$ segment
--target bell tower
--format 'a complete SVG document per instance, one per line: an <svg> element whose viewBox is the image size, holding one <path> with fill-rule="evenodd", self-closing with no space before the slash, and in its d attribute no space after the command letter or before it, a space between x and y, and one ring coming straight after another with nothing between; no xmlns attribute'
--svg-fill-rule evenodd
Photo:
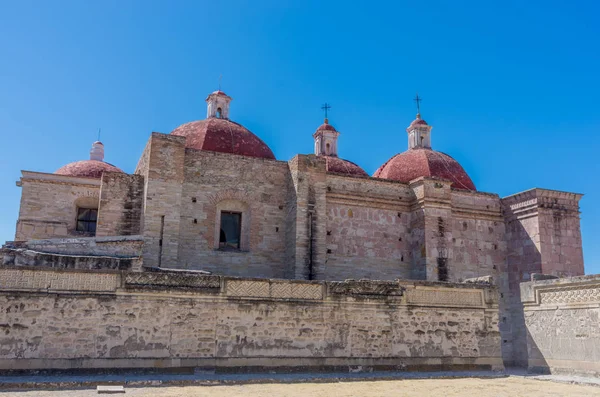
<svg viewBox="0 0 600 397"><path fill-rule="evenodd" d="M217 90L209 95L206 99L207 105L207 118L216 118L229 119L229 109L232 98L225 94L223 91Z"/></svg>
<svg viewBox="0 0 600 397"><path fill-rule="evenodd" d="M421 118L420 111L420 101L422 100L417 94L414 100L417 105L417 113L416 118L409 126L406 130L408 134L408 149L420 148L424 148L431 149L431 132L432 126L429 126L426 121Z"/></svg>
<svg viewBox="0 0 600 397"><path fill-rule="evenodd" d="M315 142L315 155L320 156L331 156L336 157L338 156L337 145L337 141L339 133L333 126L328 123L327 112L331 107L329 104L325 103L322 107L325 113L324 123L319 127L313 135Z"/></svg>

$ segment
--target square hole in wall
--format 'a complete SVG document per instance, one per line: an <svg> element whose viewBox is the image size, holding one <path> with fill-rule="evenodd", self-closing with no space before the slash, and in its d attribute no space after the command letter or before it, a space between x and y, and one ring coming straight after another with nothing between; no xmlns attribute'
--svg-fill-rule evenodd
<svg viewBox="0 0 600 397"><path fill-rule="evenodd" d="M196 197L192 197L192 199L191 199L193 203L196 203L197 201Z"/></svg>

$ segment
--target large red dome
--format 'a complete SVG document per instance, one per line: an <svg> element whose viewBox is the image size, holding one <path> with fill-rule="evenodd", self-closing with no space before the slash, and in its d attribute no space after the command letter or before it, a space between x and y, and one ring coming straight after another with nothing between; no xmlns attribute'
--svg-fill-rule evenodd
<svg viewBox="0 0 600 397"><path fill-rule="evenodd" d="M320 156L326 159L326 168L327 172L329 172L351 176L360 176L367 177L369 176L361 167L354 163L350 161L331 156Z"/></svg>
<svg viewBox="0 0 600 397"><path fill-rule="evenodd" d="M55 173L56 174L60 175L99 179L104 171L111 172L118 172L123 173L123 171L115 166L104 161L92 160L81 160L83 161L72 162L58 169Z"/></svg>
<svg viewBox="0 0 600 397"><path fill-rule="evenodd" d="M201 150L213 151L269 159L276 159L270 148L259 138L243 126L239 124L226 119L212 117L204 120L190 122L182 125L171 132L172 135L182 136L186 137L186 147Z"/></svg>
<svg viewBox="0 0 600 397"><path fill-rule="evenodd" d="M471 179L460 164L449 155L426 148L413 148L394 156L384 164L374 173L373 177L394 180L406 183L420 177L436 177L452 181L452 188L475 191L476 189Z"/></svg>

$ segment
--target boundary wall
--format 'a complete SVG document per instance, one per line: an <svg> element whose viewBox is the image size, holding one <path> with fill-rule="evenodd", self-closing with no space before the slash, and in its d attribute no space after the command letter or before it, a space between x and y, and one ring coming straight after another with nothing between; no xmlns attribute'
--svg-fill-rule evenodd
<svg viewBox="0 0 600 397"><path fill-rule="evenodd" d="M154 272L96 271L0 266L0 371L55 369L175 368L201 368L219 371L334 370L428 370L503 369L498 322L497 292L495 288L479 284L436 283L421 281L359 281L331 282L238 278L196 274L185 272Z"/></svg>
<svg viewBox="0 0 600 397"><path fill-rule="evenodd" d="M532 372L578 374L600 376L600 275L585 276L527 282L520 284L524 318L527 336L528 370Z"/></svg>

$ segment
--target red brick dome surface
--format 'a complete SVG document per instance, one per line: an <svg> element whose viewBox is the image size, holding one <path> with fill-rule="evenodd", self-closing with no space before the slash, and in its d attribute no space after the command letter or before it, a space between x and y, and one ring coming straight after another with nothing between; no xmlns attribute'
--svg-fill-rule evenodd
<svg viewBox="0 0 600 397"><path fill-rule="evenodd" d="M374 173L373 177L394 180L406 183L420 177L436 177L452 181L452 187L457 189L470 190L475 191L476 189L471 179L460 164L449 155L429 149L421 148L415 148L396 155L389 160L384 164Z"/></svg>
<svg viewBox="0 0 600 397"><path fill-rule="evenodd" d="M348 176L360 176L367 177L369 176L361 167L354 163L347 160L341 159L337 157L329 156L321 156L326 159L326 171L339 174L344 174Z"/></svg>
<svg viewBox="0 0 600 397"><path fill-rule="evenodd" d="M189 122L178 127L170 133L174 135L186 137L186 147L200 150L204 150L248 156L269 159L276 159L270 148L259 138L240 124L225 119L215 118L209 118L204 120Z"/></svg>
<svg viewBox="0 0 600 397"><path fill-rule="evenodd" d="M81 160L83 161L72 162L58 169L55 174L68 176L72 176L90 178L95 178L99 179L104 171L111 172L118 172L123 173L122 170L111 164L102 161L94 160Z"/></svg>
<svg viewBox="0 0 600 397"><path fill-rule="evenodd" d="M331 125L327 123L325 123L323 124L317 128L317 131L324 130L332 131L336 131L336 129Z"/></svg>

